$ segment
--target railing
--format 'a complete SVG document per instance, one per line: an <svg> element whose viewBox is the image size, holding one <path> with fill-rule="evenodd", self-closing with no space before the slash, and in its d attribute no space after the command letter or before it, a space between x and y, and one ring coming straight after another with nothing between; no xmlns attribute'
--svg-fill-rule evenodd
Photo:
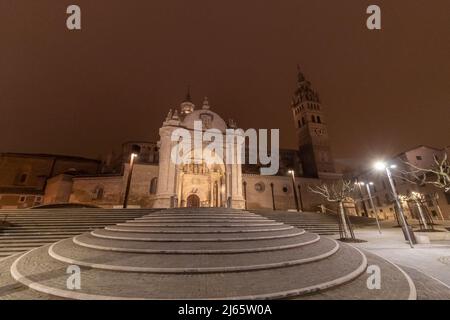
<svg viewBox="0 0 450 320"><path fill-rule="evenodd" d="M324 206L325 211L329 211L334 214L338 216L338 220L337 218L338 223L340 238L343 239L347 239L348 237L345 233L344 227L343 224L342 217L338 212L325 207ZM353 226L348 215L349 214L344 213L345 220L349 230L351 239L355 239L354 231L353 230Z"/></svg>

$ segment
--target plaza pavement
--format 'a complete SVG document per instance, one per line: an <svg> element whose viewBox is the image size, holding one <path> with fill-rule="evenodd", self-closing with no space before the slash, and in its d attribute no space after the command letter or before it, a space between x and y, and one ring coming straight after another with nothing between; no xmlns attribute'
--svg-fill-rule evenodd
<svg viewBox="0 0 450 320"><path fill-rule="evenodd" d="M366 240L367 242L353 244L358 248L365 249L405 268L411 276L416 275L420 272L427 276L429 281L443 285L440 287L446 291L450 292L450 241L432 241L431 244L416 244L413 249L405 240L401 229L397 227L393 227L393 223L381 223L382 232L381 236L376 227L368 227L355 230L355 236L359 239Z"/></svg>

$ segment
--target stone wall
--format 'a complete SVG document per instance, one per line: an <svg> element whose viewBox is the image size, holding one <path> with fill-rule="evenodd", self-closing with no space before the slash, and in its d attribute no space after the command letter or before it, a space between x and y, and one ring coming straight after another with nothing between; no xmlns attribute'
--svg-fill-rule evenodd
<svg viewBox="0 0 450 320"><path fill-rule="evenodd" d="M294 197L292 179L290 176L267 176L244 174L243 179L246 183L246 187L247 209L273 209L271 185L273 183L274 201L276 210L296 210L295 195ZM311 193L308 189L309 186L315 185L320 183L319 179L296 178L296 184L299 205L303 204L303 210L308 211L319 211L318 205L326 202L321 197L315 194ZM299 192L298 185L300 185L300 189L301 195Z"/></svg>
<svg viewBox="0 0 450 320"><path fill-rule="evenodd" d="M73 183L72 190L69 201L73 203L80 203L97 205L103 207L110 208L119 205L122 200L122 192L123 178L120 174L116 176L105 176L83 177L79 177L73 178ZM101 196L99 196L99 190L103 189Z"/></svg>
<svg viewBox="0 0 450 320"><path fill-rule="evenodd" d="M158 165L142 164L136 164L134 167L132 177L130 190L128 203L131 205L139 206L143 208L147 208L152 207L155 195L150 194L150 190L151 180L158 177ZM129 164L125 165L123 184L123 190L125 190L126 182L128 176L129 168Z"/></svg>
<svg viewBox="0 0 450 320"><path fill-rule="evenodd" d="M72 192L73 182L73 177L69 175L62 174L47 180L47 183L45 191L44 200L44 204L59 203L65 203L69 202L70 196Z"/></svg>

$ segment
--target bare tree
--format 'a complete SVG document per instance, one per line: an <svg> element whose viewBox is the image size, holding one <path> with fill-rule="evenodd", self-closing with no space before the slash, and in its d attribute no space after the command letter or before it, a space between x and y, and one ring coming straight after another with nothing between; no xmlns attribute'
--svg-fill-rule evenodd
<svg viewBox="0 0 450 320"><path fill-rule="evenodd" d="M434 229L431 222L431 228L429 227L427 219L426 214L422 208L422 205L425 200L425 198L422 193L416 192L412 192L408 195L399 195L399 199L403 202L409 203L407 202L414 203L416 206L419 214L420 228L426 230L430 229Z"/></svg>
<svg viewBox="0 0 450 320"><path fill-rule="evenodd" d="M339 213L341 224L343 228L343 234L345 239L352 238L353 233L350 228L349 224L347 223L347 219L343 204L345 200L349 198L353 192L355 188L355 184L350 181L343 180L339 183L327 184L324 183L320 185L312 187L310 185L309 190L312 192L318 194L324 198L329 202L333 203L337 203L339 208Z"/></svg>
<svg viewBox="0 0 450 320"><path fill-rule="evenodd" d="M441 158L435 155L434 158L434 164L429 168L422 168L413 164L409 162L404 162L407 168L402 173L401 178L406 181L420 185L432 185L436 187L444 190L444 192L450 192L450 164L447 153L445 153Z"/></svg>

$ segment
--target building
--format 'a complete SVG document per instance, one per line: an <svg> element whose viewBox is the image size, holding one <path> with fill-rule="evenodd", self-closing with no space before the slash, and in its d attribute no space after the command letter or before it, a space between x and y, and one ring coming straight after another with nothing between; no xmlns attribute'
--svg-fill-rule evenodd
<svg viewBox="0 0 450 320"><path fill-rule="evenodd" d="M413 192L417 194L421 197L420 204L424 212L434 219L450 219L450 194L446 193L442 190L430 185L419 186L405 180L404 172L408 170L404 162L407 162L422 168L429 168L433 166L434 162L434 156L442 157L447 150L434 148L429 146L419 146L414 148L407 150L393 157L387 162L397 164L397 168L392 170L393 178L393 182L401 199L403 210L408 218L417 218L419 214L419 209L415 201L407 200ZM379 217L383 219L395 219L397 210L394 201L389 183L385 173L372 170L353 173L353 177L362 182L372 182L371 190L374 202L376 208L372 208L365 188L360 188L359 200L363 197L364 201L359 201L358 211L362 213L367 210L370 216L374 216L376 210Z"/></svg>
<svg viewBox="0 0 450 320"><path fill-rule="evenodd" d="M203 142L190 150L193 163L187 164L175 164L171 159L172 142L171 137L175 131L181 129L186 130L193 135L196 131L195 122L199 120L202 124L202 130L213 129L225 139L226 130L238 128L233 120L226 120L212 110L207 97L199 108L193 103L189 93L179 107L169 111L160 129L158 142L132 141L123 144L120 154L107 156L99 168L97 162L91 161L94 167L88 169L73 165L63 169L46 171L39 187L40 201L26 204L28 205L73 202L109 207L121 207L123 201L130 168L130 161L133 150L141 150L134 160L128 200L128 206L161 208L176 207L230 207L234 208L287 210L299 208L303 210L317 210L324 200L308 191L308 187L327 181L334 181L341 178L341 174L335 172L328 133L325 112L317 94L312 88L310 83L299 70L297 85L292 101L291 108L297 132L298 150L280 149L279 169L275 175L261 175L260 169L265 167L259 163L241 165L237 163L229 164L224 160L225 150L215 155L217 161L212 165L208 164L203 157L208 143ZM237 149L236 139L230 144ZM290 171L295 172L295 181L292 177ZM203 155L198 158L197 151Z"/></svg>
<svg viewBox="0 0 450 320"><path fill-rule="evenodd" d="M3 153L0 156L0 209L24 208L41 204L44 202L44 196L46 192L56 194L57 190L52 190L51 182L51 178L63 174L70 180L74 175L93 174L98 173L101 166L101 161L79 157L43 154ZM49 197L46 202L52 202L56 199ZM66 193L68 191L60 190L58 192Z"/></svg>

